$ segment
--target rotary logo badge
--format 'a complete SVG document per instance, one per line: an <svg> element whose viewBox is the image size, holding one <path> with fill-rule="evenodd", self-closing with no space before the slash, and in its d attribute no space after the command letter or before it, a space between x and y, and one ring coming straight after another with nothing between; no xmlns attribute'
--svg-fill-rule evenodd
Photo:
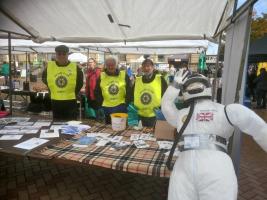
<svg viewBox="0 0 267 200"><path fill-rule="evenodd" d="M56 81L55 81L57 86L60 88L64 88L67 84L67 82L68 82L66 77L64 76L61 76L57 77Z"/></svg>
<svg viewBox="0 0 267 200"><path fill-rule="evenodd" d="M145 105L149 104L150 103L151 103L152 98L150 94L148 93L143 93L141 96L141 102Z"/></svg>
<svg viewBox="0 0 267 200"><path fill-rule="evenodd" d="M111 95L115 95L118 94L119 90L118 86L114 84L113 84L109 86L108 91Z"/></svg>

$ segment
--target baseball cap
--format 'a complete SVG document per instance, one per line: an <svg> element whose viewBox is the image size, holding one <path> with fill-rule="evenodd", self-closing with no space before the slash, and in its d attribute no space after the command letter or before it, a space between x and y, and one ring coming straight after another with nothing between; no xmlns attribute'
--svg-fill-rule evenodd
<svg viewBox="0 0 267 200"><path fill-rule="evenodd" d="M68 53L69 52L69 48L67 46L63 45L58 45L60 46L55 47L55 51L58 52L63 52Z"/></svg>

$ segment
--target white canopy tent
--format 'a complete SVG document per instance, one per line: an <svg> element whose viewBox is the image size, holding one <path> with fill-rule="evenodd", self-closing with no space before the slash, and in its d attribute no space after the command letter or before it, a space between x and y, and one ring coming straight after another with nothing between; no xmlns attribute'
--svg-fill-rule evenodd
<svg viewBox="0 0 267 200"><path fill-rule="evenodd" d="M151 41L155 40L206 39L212 40L214 36L224 23L227 18L225 15L231 11L234 0L203 0L199 1L191 0L146 0L145 2L142 0L101 0L97 1L71 0L58 1L54 0L0 0L0 12L1 30L15 33L19 33L23 37L27 36L35 41L40 42L55 40L63 42L108 42Z"/></svg>
<svg viewBox="0 0 267 200"><path fill-rule="evenodd" d="M54 42L45 42L41 44L34 42L30 40L25 40L14 39L12 42L12 51L22 52L21 49L24 48L24 51L32 52L47 53L54 53L54 48L58 45L64 44L70 48L70 52L85 52L89 49L90 52L96 52L98 51L111 53L116 54L166 54L195 53L207 48L210 43L206 40L192 40L194 41L186 40L162 41L137 42L119 43L65 43L53 41ZM8 45L8 41L5 39L0 39L0 53L7 53Z"/></svg>

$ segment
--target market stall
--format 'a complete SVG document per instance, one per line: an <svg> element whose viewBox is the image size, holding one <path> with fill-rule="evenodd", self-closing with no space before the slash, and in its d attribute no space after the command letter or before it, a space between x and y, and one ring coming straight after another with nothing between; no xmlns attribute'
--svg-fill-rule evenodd
<svg viewBox="0 0 267 200"><path fill-rule="evenodd" d="M81 164L91 166L96 166L133 173L162 177L169 177L170 173L165 164L167 159L169 150L172 144L172 141L163 141L155 138L153 134L153 130L145 128L138 131L130 127L123 131L115 131L109 126L93 121L86 121L83 130L78 132L73 131L73 126L69 126L72 130L66 131L67 124L63 122L53 122L50 120L34 120L27 118L8 118L0 120L3 126L0 132L0 152L35 158L52 160L56 162L63 162L73 164ZM51 131L44 132L46 129ZM144 144L139 143L142 140ZM172 160L175 161L176 157ZM60 127L63 129L58 129Z"/></svg>

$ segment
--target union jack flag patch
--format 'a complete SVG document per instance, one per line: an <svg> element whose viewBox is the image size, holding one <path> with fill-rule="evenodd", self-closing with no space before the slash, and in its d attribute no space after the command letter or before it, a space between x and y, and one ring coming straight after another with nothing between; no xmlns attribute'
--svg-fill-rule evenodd
<svg viewBox="0 0 267 200"><path fill-rule="evenodd" d="M200 112L202 113L197 113L196 120L199 121L213 121L213 112Z"/></svg>

